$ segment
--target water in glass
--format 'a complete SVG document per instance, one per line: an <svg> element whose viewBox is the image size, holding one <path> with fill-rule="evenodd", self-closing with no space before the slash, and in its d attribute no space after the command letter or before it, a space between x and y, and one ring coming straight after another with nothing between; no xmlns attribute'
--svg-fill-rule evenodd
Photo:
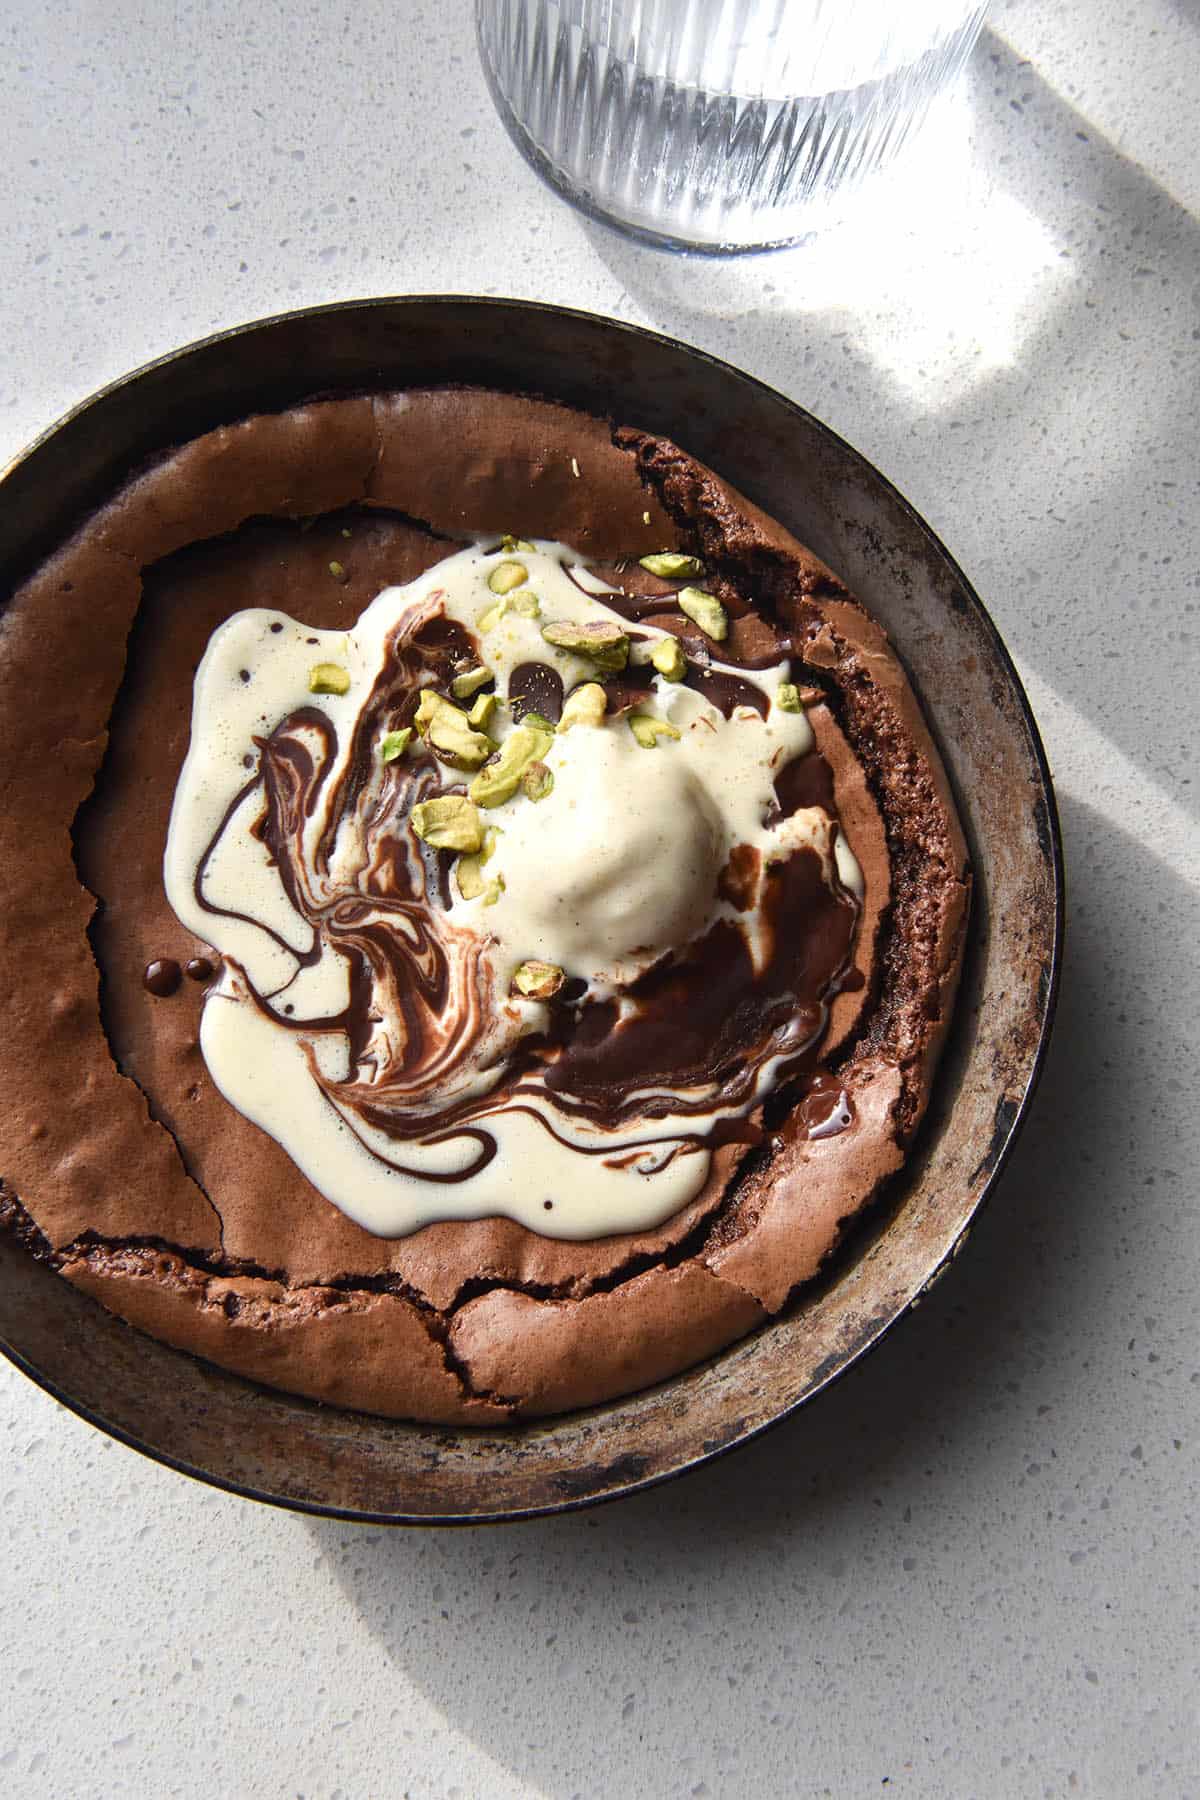
<svg viewBox="0 0 1200 1800"><path fill-rule="evenodd" d="M965 62L982 23L985 5L973 0L476 0L481 56L497 105L515 141L544 178L584 209L645 238L709 250L758 248L795 240L836 216L862 179L891 160Z"/></svg>

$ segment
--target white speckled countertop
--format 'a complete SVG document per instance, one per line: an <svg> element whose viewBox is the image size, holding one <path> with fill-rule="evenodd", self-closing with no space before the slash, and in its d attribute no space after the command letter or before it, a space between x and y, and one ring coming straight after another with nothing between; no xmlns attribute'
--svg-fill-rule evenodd
<svg viewBox="0 0 1200 1800"><path fill-rule="evenodd" d="M1073 902L1059 1028L1034 1115L1001 1188L950 1278L877 1355L773 1436L664 1490L593 1513L507 1529L385 1533L305 1520L206 1490L104 1439L3 1364L0 1532L7 1703L0 1715L0 1791L10 1796L547 1796L1189 1796L1200 1793L1197 1705L1198 1163L1197 603L1200 599L1200 17L1195 0L1001 0L974 62L962 154L944 156L935 215L897 209L863 256L842 243L726 267L665 260L591 228L540 189L491 115L464 0L338 8L273 0L68 0L50 9L19 1L0 17L5 116L0 461L100 383L211 329L298 304L390 291L493 292L568 302L668 330L742 365L804 403L869 455L932 522L990 606L1028 684L1058 778Z"/></svg>

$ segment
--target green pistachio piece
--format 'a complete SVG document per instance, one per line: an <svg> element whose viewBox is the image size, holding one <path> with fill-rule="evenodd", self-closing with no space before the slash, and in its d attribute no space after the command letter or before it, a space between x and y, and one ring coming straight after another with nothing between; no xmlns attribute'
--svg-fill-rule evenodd
<svg viewBox="0 0 1200 1800"><path fill-rule="evenodd" d="M619 672L625 668L629 652L629 637L618 623L604 619L580 623L565 621L554 622L542 628L542 637L553 646L587 658L605 672Z"/></svg>
<svg viewBox="0 0 1200 1800"><path fill-rule="evenodd" d="M553 740L551 734L523 724L516 727L505 740L497 756L483 767L471 782L468 790L472 799L481 806L492 807L502 804L515 794L525 772L531 763L542 760Z"/></svg>
<svg viewBox="0 0 1200 1800"><path fill-rule="evenodd" d="M639 565L648 572L658 577L669 579L704 576L704 564L695 556L680 552L666 551L643 556L639 560Z"/></svg>
<svg viewBox="0 0 1200 1800"><path fill-rule="evenodd" d="M654 748L661 737L677 740L682 736L680 730L669 722L650 715L631 713L628 717L628 723L638 744L644 748Z"/></svg>
<svg viewBox="0 0 1200 1800"><path fill-rule="evenodd" d="M488 577L488 587L496 595L505 595L528 582L528 571L525 565L518 561L507 560L495 566Z"/></svg>
<svg viewBox="0 0 1200 1800"><path fill-rule="evenodd" d="M483 665L457 674L451 681L451 693L457 699L468 699L494 679L494 672Z"/></svg>
<svg viewBox="0 0 1200 1800"><path fill-rule="evenodd" d="M488 633L497 627L508 610L509 603L507 598L503 597L482 614L477 621L478 627L481 633Z"/></svg>
<svg viewBox="0 0 1200 1800"><path fill-rule="evenodd" d="M503 534L501 540L501 549L508 555L515 553L535 553L535 548L534 544L509 534Z"/></svg>
<svg viewBox="0 0 1200 1800"><path fill-rule="evenodd" d="M650 661L654 668L670 682L682 682L687 671L687 660L677 639L672 636L667 636L655 643L650 656Z"/></svg>
<svg viewBox="0 0 1200 1800"><path fill-rule="evenodd" d="M504 889L504 883L502 875L487 881L481 872L480 858L476 856L465 856L459 858L455 866L457 883L462 898L466 900L481 899L484 905L495 905Z"/></svg>
<svg viewBox="0 0 1200 1800"><path fill-rule="evenodd" d="M555 730L555 725L551 720L533 709L522 714L521 723L534 729L553 734Z"/></svg>
<svg viewBox="0 0 1200 1800"><path fill-rule="evenodd" d="M607 696L603 687L596 683L587 683L573 690L564 703L558 727L559 733L568 730L572 725L581 724L597 727L603 724L607 707Z"/></svg>
<svg viewBox="0 0 1200 1800"><path fill-rule="evenodd" d="M346 570L340 561L333 560L329 562L328 568L331 575L341 584L345 584L349 578Z"/></svg>
<svg viewBox="0 0 1200 1800"><path fill-rule="evenodd" d="M489 882L483 874L483 869L494 854L501 831L495 827L487 827L484 832L482 850L475 854L461 856L455 864L456 879L462 897L469 900L482 897L485 905L494 904L505 887L503 876L498 876Z"/></svg>
<svg viewBox="0 0 1200 1800"><path fill-rule="evenodd" d="M561 989L565 980L565 972L561 967L536 959L530 959L519 965L513 975L513 987L521 994L532 999L549 999Z"/></svg>
<svg viewBox="0 0 1200 1800"><path fill-rule="evenodd" d="M492 752L493 746L489 738L473 728L463 711L432 690L422 690L415 721L416 727L439 758L457 768L468 770L478 768Z"/></svg>
<svg viewBox="0 0 1200 1800"><path fill-rule="evenodd" d="M554 783L553 773L545 763L536 759L527 766L521 778L521 784L525 793L531 801L538 802L547 797L553 789Z"/></svg>
<svg viewBox="0 0 1200 1800"><path fill-rule="evenodd" d="M412 727L386 733L380 743L380 757L383 763L387 764L396 760L404 754L413 735Z"/></svg>
<svg viewBox="0 0 1200 1800"><path fill-rule="evenodd" d="M455 880L461 897L468 901L480 897L486 884L482 871L482 858L477 855L464 855L459 857L455 865Z"/></svg>
<svg viewBox="0 0 1200 1800"><path fill-rule="evenodd" d="M795 684L788 682L783 682L776 688L774 698L776 706L783 711L791 713L800 713L803 709L799 688Z"/></svg>
<svg viewBox="0 0 1200 1800"><path fill-rule="evenodd" d="M429 689L421 689L418 706L414 719L416 729L424 736L433 718L441 707L446 704L444 697Z"/></svg>
<svg viewBox="0 0 1200 1800"><path fill-rule="evenodd" d="M494 694L480 694L467 713L468 723L477 730L485 731L499 705L498 697Z"/></svg>
<svg viewBox="0 0 1200 1800"><path fill-rule="evenodd" d="M346 669L333 663L318 663L309 670L308 686L310 693L343 695L348 692L351 684L350 675Z"/></svg>
<svg viewBox="0 0 1200 1800"><path fill-rule="evenodd" d="M530 618L536 618L540 616L541 607L539 598L530 590L518 590L511 595L508 600L508 606L512 611L520 616Z"/></svg>
<svg viewBox="0 0 1200 1800"><path fill-rule="evenodd" d="M718 641L726 639L728 632L728 622L724 607L715 597L700 589L689 586L679 591L676 597L680 609L699 626L706 635Z"/></svg>
<svg viewBox="0 0 1200 1800"><path fill-rule="evenodd" d="M461 897L465 900L472 900L482 897L490 884L482 873L483 859L479 854L460 856L455 865L455 878Z"/></svg>
<svg viewBox="0 0 1200 1800"><path fill-rule="evenodd" d="M461 796L443 795L415 805L409 816L416 835L433 848L470 853L478 852L483 844L483 824L477 809L471 800Z"/></svg>

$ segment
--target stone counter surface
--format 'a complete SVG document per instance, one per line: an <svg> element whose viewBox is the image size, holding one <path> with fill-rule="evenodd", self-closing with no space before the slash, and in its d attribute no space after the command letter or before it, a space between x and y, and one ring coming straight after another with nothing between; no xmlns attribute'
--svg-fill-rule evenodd
<svg viewBox="0 0 1200 1800"><path fill-rule="evenodd" d="M1200 600L1200 16L1194 0L999 0L943 135L869 223L798 251L726 265L672 259L624 244L555 202L524 167L493 115L476 62L468 5L125 0L16 1L0 18L7 177L0 207L0 460L105 381L210 330L292 306L385 292L490 292L573 304L674 333L742 366L810 407L878 464L938 530L989 605L1027 683L1058 780L1072 897L1057 1037L1031 1121L1000 1188L952 1273L874 1357L767 1439L666 1489L590 1513L500 1530L388 1532L302 1519L204 1489L105 1440L9 1368L0 1366L0 1586L9 1702L0 1712L0 1791L9 1796L263 1796L325 1800L607 1796L1192 1796L1200 1793L1197 1705L1199 1138L1195 1069L1200 908L1197 605Z"/></svg>

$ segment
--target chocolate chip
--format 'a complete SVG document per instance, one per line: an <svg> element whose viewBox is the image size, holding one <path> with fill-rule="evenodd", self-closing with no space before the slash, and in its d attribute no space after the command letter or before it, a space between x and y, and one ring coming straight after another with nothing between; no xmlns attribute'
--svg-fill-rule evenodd
<svg viewBox="0 0 1200 1800"><path fill-rule="evenodd" d="M536 712L556 724L562 713L564 693L563 683L558 671L551 666L537 661L521 663L512 671L508 686L508 700L514 719L519 723L527 712Z"/></svg>
<svg viewBox="0 0 1200 1800"><path fill-rule="evenodd" d="M152 960L146 967L143 976L143 985L149 993L156 997L168 997L176 992L180 985L182 977L180 965L173 958Z"/></svg>
<svg viewBox="0 0 1200 1800"><path fill-rule="evenodd" d="M215 973L214 965L208 957L198 956L189 960L185 966L185 973L189 979L198 982L206 982L211 980Z"/></svg>

